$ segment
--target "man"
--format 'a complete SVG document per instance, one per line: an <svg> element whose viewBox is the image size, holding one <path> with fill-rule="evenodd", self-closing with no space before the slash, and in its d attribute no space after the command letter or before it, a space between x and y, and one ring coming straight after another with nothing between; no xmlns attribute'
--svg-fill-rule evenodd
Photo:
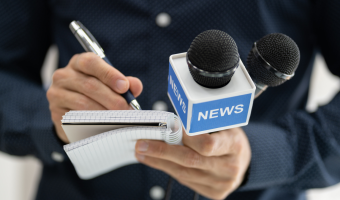
<svg viewBox="0 0 340 200"><path fill-rule="evenodd" d="M169 175L175 178L171 195L171 199L192 199L195 192L201 194L200 198L257 199L305 199L303 190L313 187L325 187L340 181L340 148L339 122L337 117L340 113L339 94L326 106L311 115L304 110L312 64L316 48L320 48L331 71L336 75L340 74L337 61L340 31L337 12L340 4L334 1L242 1L195 1L190 3L181 1L102 1L98 2L84 1L17 1L2 2L0 52L0 95L0 113L1 119L0 150L15 155L33 154L43 161L44 167L37 199L145 199L156 198L148 192L157 185L166 190ZM119 95L129 88L137 98L143 109L151 109L154 102L163 101L173 110L166 95L168 60L169 55L186 51L195 36L208 29L218 29L226 32L234 38L238 46L240 55L244 63L254 41L269 33L280 32L292 37L300 48L301 62L294 78L280 87L267 89L254 103L251 120L248 126L219 132L214 134L183 138L185 146L181 147L172 146L156 141L140 140L136 146L136 156L142 164L126 166L92 180L84 181L78 178L72 165L63 152L62 144L68 142L60 126L60 120L65 111L72 109L128 109L128 105ZM75 19L81 21L97 39L116 68L109 67L104 61L90 53L74 55L84 52L68 28L68 24ZM59 67L53 77L53 82L47 93L41 88L40 67L47 49L52 43L57 44L60 52Z"/></svg>

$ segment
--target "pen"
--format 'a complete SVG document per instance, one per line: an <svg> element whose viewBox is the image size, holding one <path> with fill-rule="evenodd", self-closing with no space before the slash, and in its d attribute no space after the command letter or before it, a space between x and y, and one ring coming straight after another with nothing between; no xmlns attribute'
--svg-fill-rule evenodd
<svg viewBox="0 0 340 200"><path fill-rule="evenodd" d="M82 23L78 21L72 21L69 26L70 29L84 49L85 51L94 53L101 57L105 62L112 66L113 66L106 56L105 57L104 51L94 37ZM123 94L122 95L129 104L136 110L142 110L139 104L135 98L132 94L130 90Z"/></svg>

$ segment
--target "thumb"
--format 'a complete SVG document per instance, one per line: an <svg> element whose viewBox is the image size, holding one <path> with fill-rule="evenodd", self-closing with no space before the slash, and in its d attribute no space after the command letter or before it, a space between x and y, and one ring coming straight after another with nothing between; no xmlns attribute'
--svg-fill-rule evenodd
<svg viewBox="0 0 340 200"><path fill-rule="evenodd" d="M127 78L130 84L130 88L129 88L132 93L134 97L138 97L141 93L143 89L143 85L141 81L139 81L141 80L135 77L128 76Z"/></svg>

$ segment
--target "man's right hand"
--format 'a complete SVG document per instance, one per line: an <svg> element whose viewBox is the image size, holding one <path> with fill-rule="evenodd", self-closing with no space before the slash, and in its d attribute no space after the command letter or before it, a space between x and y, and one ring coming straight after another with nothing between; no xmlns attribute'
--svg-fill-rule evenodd
<svg viewBox="0 0 340 200"><path fill-rule="evenodd" d="M139 96L143 88L141 81L137 78L133 77L126 77L119 71L105 62L105 61L93 53L81 53L73 56L66 67L56 70L53 75L53 81L47 92L47 96L52 119L58 136L61 140L67 143L69 142L61 126L61 120L63 115L70 110L129 110L131 108L124 98L120 94L124 93L129 89L135 97Z"/></svg>

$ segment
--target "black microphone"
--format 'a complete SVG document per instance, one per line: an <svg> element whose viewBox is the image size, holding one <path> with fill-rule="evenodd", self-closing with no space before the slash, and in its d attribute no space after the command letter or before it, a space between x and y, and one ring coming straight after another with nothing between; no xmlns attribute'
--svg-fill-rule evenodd
<svg viewBox="0 0 340 200"><path fill-rule="evenodd" d="M193 40L187 53L187 57L186 57L189 70L195 82L202 86L209 88L219 88L224 86L228 84L239 65L240 60L238 51L237 46L233 38L226 33L222 31L218 30L208 30L201 33Z"/></svg>
<svg viewBox="0 0 340 200"><path fill-rule="evenodd" d="M293 77L296 69L297 69L300 59L300 54L299 49L295 42L291 38L286 35L279 33L274 33L265 36L253 44L252 50L250 52L247 59L247 69L255 84L256 85L255 98L259 96L262 92L266 90L268 86L272 87L280 85Z"/></svg>

